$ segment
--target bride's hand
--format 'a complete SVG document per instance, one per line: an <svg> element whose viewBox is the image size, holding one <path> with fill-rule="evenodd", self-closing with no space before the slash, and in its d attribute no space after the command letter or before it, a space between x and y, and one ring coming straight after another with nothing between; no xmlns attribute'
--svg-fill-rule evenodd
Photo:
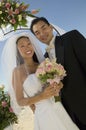
<svg viewBox="0 0 86 130"><path fill-rule="evenodd" d="M35 104L31 104L33 105L30 105L30 107L34 114L35 110Z"/></svg>
<svg viewBox="0 0 86 130"><path fill-rule="evenodd" d="M59 96L59 93L63 87L63 83L60 81L58 85L55 81L53 84L52 84L57 94L54 96Z"/></svg>
<svg viewBox="0 0 86 130"><path fill-rule="evenodd" d="M45 99L49 98L53 96L58 96L60 91L63 86L62 82L61 82L58 84L55 82L45 88L43 92L41 94L42 98Z"/></svg>
<svg viewBox="0 0 86 130"><path fill-rule="evenodd" d="M47 86L41 94L42 98L43 99L47 99L51 97L56 95L57 93L56 88L54 88L53 84L48 86Z"/></svg>

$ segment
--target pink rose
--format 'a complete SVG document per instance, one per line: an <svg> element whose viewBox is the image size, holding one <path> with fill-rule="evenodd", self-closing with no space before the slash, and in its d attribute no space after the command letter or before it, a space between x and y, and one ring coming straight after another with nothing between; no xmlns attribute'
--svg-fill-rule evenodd
<svg viewBox="0 0 86 130"><path fill-rule="evenodd" d="M34 10L31 11L31 14L35 14L39 12L39 11L34 9Z"/></svg>
<svg viewBox="0 0 86 130"><path fill-rule="evenodd" d="M11 4L10 6L10 3L6 3L5 6L6 8L10 8Z"/></svg>
<svg viewBox="0 0 86 130"><path fill-rule="evenodd" d="M15 24L16 22L16 20L14 18L10 20L10 23Z"/></svg>
<svg viewBox="0 0 86 130"><path fill-rule="evenodd" d="M12 13L16 14L19 14L19 9L15 9L16 10Z"/></svg>
<svg viewBox="0 0 86 130"><path fill-rule="evenodd" d="M40 73L41 75L45 74L45 69L43 67L39 67L36 72L37 77L39 77Z"/></svg>
<svg viewBox="0 0 86 130"><path fill-rule="evenodd" d="M6 101L2 101L2 106L5 107L7 106L7 102Z"/></svg>
<svg viewBox="0 0 86 130"><path fill-rule="evenodd" d="M9 109L10 112L13 112L13 110L11 106Z"/></svg>
<svg viewBox="0 0 86 130"><path fill-rule="evenodd" d="M46 72L51 72L53 70L53 66L50 64L49 63L46 67Z"/></svg>
<svg viewBox="0 0 86 130"><path fill-rule="evenodd" d="M28 5L22 5L19 7L20 11L23 11L27 9L28 7Z"/></svg>
<svg viewBox="0 0 86 130"><path fill-rule="evenodd" d="M8 12L9 16L13 15L13 10L9 9Z"/></svg>

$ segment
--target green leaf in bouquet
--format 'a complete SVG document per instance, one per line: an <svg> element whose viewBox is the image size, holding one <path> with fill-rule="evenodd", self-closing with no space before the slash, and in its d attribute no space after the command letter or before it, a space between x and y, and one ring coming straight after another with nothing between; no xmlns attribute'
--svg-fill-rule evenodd
<svg viewBox="0 0 86 130"><path fill-rule="evenodd" d="M61 101L61 97L59 96L54 96L55 100L55 102Z"/></svg>

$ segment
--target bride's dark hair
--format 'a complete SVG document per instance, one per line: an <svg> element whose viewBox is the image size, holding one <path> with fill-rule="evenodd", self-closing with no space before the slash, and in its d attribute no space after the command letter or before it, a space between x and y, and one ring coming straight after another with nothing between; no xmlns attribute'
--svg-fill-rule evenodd
<svg viewBox="0 0 86 130"><path fill-rule="evenodd" d="M18 50L18 47L17 49L17 57L16 55L17 59L16 57L17 63L17 65L23 64L24 62L24 61ZM34 51L33 60L38 63L39 63L38 59L35 52ZM30 38L26 36L22 36L18 38L16 42L16 46L18 43L18 42L21 38L25 38L29 39Z"/></svg>

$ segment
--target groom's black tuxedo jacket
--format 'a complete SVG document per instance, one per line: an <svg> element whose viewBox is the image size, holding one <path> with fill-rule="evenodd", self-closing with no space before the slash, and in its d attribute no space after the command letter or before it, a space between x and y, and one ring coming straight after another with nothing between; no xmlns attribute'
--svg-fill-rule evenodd
<svg viewBox="0 0 86 130"><path fill-rule="evenodd" d="M73 31L68 32L64 34L61 36L56 36L55 43L55 50L56 54L57 62L62 64L66 70L67 71L67 75L63 81L64 86L63 87L61 94L62 100L62 102L66 109L72 117L71 112L71 110L81 122L86 125L86 40L77 30L73 30ZM47 53L44 55L47 56Z"/></svg>

